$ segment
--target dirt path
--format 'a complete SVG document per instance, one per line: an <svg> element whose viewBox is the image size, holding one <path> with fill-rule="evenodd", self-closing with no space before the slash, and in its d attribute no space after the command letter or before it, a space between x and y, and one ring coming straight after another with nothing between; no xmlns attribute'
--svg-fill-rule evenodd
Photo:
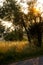
<svg viewBox="0 0 43 65"><path fill-rule="evenodd" d="M10 64L8 65L43 65L43 57L39 57L31 59L18 62Z"/></svg>

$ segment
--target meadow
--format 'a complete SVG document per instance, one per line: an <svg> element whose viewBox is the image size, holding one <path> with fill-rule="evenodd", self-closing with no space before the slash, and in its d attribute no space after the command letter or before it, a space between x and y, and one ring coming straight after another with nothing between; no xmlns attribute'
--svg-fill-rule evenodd
<svg viewBox="0 0 43 65"><path fill-rule="evenodd" d="M42 56L43 54L43 43L40 49L40 47L37 47L33 44L29 44L29 42L27 41L14 41L12 42L8 41L10 42L4 41L0 41L0 65L3 64L5 64L18 61L28 59L33 57Z"/></svg>

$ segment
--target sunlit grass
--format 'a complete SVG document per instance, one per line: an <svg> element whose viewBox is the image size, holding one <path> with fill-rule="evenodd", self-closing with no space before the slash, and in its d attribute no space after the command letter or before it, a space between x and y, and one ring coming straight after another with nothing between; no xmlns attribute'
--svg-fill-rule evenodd
<svg viewBox="0 0 43 65"><path fill-rule="evenodd" d="M29 44L29 42L27 41L19 41L9 42L11 41L7 42L8 41L4 42L6 41L0 41L0 63L4 64L2 63L8 63L14 61L14 62L19 60L23 60L29 58L36 57L42 55L43 55L43 43L41 47L42 48L40 48L36 46L32 43L33 44ZM3 61L2 62L2 60L3 60Z"/></svg>
<svg viewBox="0 0 43 65"><path fill-rule="evenodd" d="M8 42L2 41L4 42L0 41L0 51L2 52L6 52L10 49L15 47L17 52L18 50L20 53L21 49L22 51L23 49L28 43L27 41L22 42L24 41L19 42L21 41L13 42Z"/></svg>

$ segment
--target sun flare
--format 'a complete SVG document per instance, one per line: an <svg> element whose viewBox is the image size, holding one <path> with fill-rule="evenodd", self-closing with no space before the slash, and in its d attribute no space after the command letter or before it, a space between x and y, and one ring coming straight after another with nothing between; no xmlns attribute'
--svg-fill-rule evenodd
<svg viewBox="0 0 43 65"><path fill-rule="evenodd" d="M40 13L43 12L43 0L37 0L34 6L34 11L35 13L38 13L38 12ZM17 0L18 2L21 5L21 10L24 14L28 14L28 5L27 5L27 2L29 2L30 0ZM31 0L32 1L32 0Z"/></svg>
<svg viewBox="0 0 43 65"><path fill-rule="evenodd" d="M43 11L43 0L37 0L37 1L34 7L39 11L40 11L41 14Z"/></svg>

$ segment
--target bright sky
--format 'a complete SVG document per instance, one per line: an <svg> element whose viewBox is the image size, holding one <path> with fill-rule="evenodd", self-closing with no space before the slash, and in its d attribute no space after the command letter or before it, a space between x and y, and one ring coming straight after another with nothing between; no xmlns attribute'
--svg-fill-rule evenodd
<svg viewBox="0 0 43 65"><path fill-rule="evenodd" d="M36 8L41 12L43 12L43 0L37 0L36 4L35 5Z"/></svg>
<svg viewBox="0 0 43 65"><path fill-rule="evenodd" d="M14 30L14 27L12 22L10 21L5 21L1 19L0 20L2 25L5 26L5 30L7 30L7 28L10 28L10 32Z"/></svg>
<svg viewBox="0 0 43 65"><path fill-rule="evenodd" d="M12 23L8 21L4 21L0 22L3 23L1 24L7 28L11 27L12 25Z"/></svg>
<svg viewBox="0 0 43 65"><path fill-rule="evenodd" d="M19 3L21 6L22 13L23 12L26 14L28 14L28 7L27 2L32 1L33 0L16 0L18 4ZM43 0L37 0L37 1L34 7L41 12L43 12ZM3 5L3 2L7 1L5 0L0 0L0 7L4 6Z"/></svg>
<svg viewBox="0 0 43 65"><path fill-rule="evenodd" d="M21 6L21 11L25 13L26 14L28 14L28 7L27 2L32 0L16 0L18 4L19 3ZM35 11L35 13L39 12L42 13L43 11L43 0L37 0L36 5L35 3L34 8L38 11ZM3 25L7 26L5 27L9 27L13 24L8 22L3 21ZM6 0L0 0L0 7L4 6L3 5L3 2ZM43 15L42 14L42 16L43 16Z"/></svg>
<svg viewBox="0 0 43 65"><path fill-rule="evenodd" d="M4 6L3 5L3 2L5 2L5 0L0 0L0 7Z"/></svg>
<svg viewBox="0 0 43 65"><path fill-rule="evenodd" d="M21 11L25 13L26 14L28 14L28 8L27 1L29 0L16 0L19 5L20 3L21 9Z"/></svg>
<svg viewBox="0 0 43 65"><path fill-rule="evenodd" d="M23 13L28 14L28 7L27 3L20 3L22 12L25 12Z"/></svg>
<svg viewBox="0 0 43 65"><path fill-rule="evenodd" d="M17 0L17 1L21 6L22 13L23 12L26 14L28 14L28 7L27 2L31 1L33 0ZM43 0L37 0L36 4L34 6L36 9L38 13L39 10L40 13L43 12ZM36 11L35 10L35 12L36 12Z"/></svg>

